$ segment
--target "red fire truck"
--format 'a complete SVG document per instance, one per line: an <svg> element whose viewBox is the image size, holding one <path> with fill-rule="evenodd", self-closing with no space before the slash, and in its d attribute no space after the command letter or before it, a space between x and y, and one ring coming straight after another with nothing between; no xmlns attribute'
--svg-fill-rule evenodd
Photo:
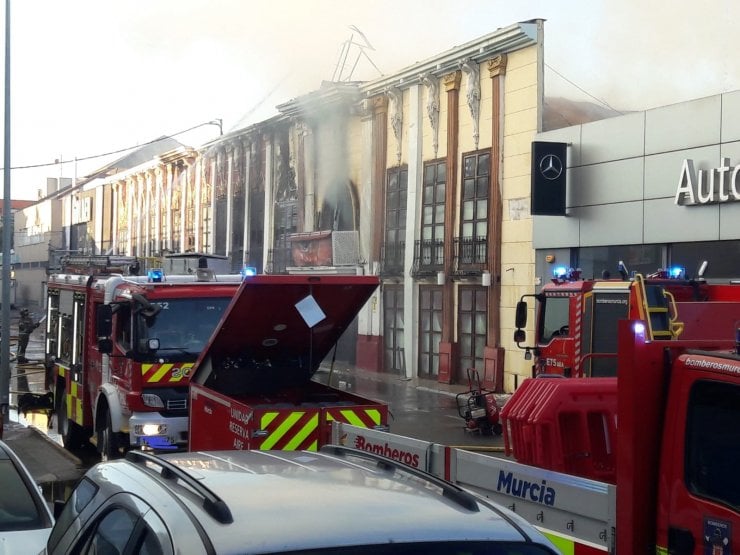
<svg viewBox="0 0 740 555"><path fill-rule="evenodd" d="M347 422L364 428L387 429L388 408L385 404L311 380L314 373L379 285L378 277L372 276L261 275L246 278L209 343L194 367L190 387L190 450L232 449L287 450L303 449L314 450L330 441L330 426L333 421Z"/></svg>
<svg viewBox="0 0 740 555"><path fill-rule="evenodd" d="M187 274L169 275L161 269L153 269L140 276L141 260L131 257L95 256L69 256L63 262L63 271L49 276L46 323L46 343L47 363L53 374L50 385L54 392L57 426L66 448L78 448L92 439L104 459L114 457L127 447L185 446L188 438L188 386L191 368L213 332L241 282L241 275L216 274L204 264Z"/></svg>
<svg viewBox="0 0 740 555"><path fill-rule="evenodd" d="M543 286L539 293L523 296L517 307L515 341L519 347L525 349L525 358L531 359L534 353L533 375L552 374L576 377L616 376L617 322L621 319L640 319L647 322L646 334L648 338L657 340L702 339L713 341L722 338L730 342L734 339L732 332L735 321L739 319L740 287L736 284L710 284L700 276L696 279L686 279L683 268L659 271L644 277L638 274L629 279L625 269L620 279L582 279L578 270L559 268L551 282ZM537 304L534 346L521 346L526 340L525 330L528 308L526 297L534 298Z"/></svg>
<svg viewBox="0 0 740 555"><path fill-rule="evenodd" d="M487 496L508 507L543 531L565 554L594 555L601 553L674 555L740 554L740 405L740 330L732 349L724 341L688 340L663 341L647 339L647 322L623 320L618 323L618 378L566 378L548 374L526 380L503 407L502 416L507 452L516 459L497 457L390 434L338 424L333 431L335 442L369 450L431 472Z"/></svg>

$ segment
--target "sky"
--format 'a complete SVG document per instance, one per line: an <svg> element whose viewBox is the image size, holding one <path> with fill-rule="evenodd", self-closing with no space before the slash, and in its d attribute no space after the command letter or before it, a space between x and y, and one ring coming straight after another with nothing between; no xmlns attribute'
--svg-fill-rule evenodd
<svg viewBox="0 0 740 555"><path fill-rule="evenodd" d="M219 136L218 126L205 124L220 118L227 133L275 115L275 106L316 89L335 74L343 45L351 38L361 42L360 30L369 45L351 77L366 81L398 70L503 27L537 18L544 19L545 94L595 102L623 111L645 109L740 89L740 64L736 56L736 26L740 18L740 3L736 0L464 0L376 0L370 3L351 0L56 0L10 0L11 168L12 199L35 199L49 177L81 177L118 156L97 156L132 147L168 134L193 147Z"/></svg>

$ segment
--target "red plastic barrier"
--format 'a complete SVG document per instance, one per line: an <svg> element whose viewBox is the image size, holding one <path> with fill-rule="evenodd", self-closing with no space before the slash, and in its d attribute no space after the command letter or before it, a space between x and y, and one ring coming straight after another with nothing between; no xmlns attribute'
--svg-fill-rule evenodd
<svg viewBox="0 0 740 555"><path fill-rule="evenodd" d="M615 483L616 440L617 422L617 378L535 378L525 380L504 407L501 414L503 425L506 454L515 456L517 462L575 475Z"/></svg>

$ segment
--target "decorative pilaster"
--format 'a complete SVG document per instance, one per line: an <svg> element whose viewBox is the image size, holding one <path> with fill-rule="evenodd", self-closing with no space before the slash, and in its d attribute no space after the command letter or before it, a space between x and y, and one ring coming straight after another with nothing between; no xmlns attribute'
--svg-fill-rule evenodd
<svg viewBox="0 0 740 555"><path fill-rule="evenodd" d="M479 145L479 127L480 105L481 92L480 85L480 72L478 63L465 57L460 63L460 67L466 75L466 97L471 116L475 149L477 150Z"/></svg>
<svg viewBox="0 0 740 555"><path fill-rule="evenodd" d="M486 386L498 392L503 392L504 351L501 345L501 268L503 205L503 197L501 177L502 140L503 134L503 79L505 74L507 59L505 53L488 60L487 65L492 84L492 94L491 98L492 108L492 138L489 175L491 179L489 201L489 221L487 240L489 247L488 252L487 267L491 274L492 282L488 292L487 309L488 318L486 346L484 353L485 365L494 367L496 372L485 372Z"/></svg>
<svg viewBox="0 0 740 555"><path fill-rule="evenodd" d="M444 273L446 277L442 290L442 325L440 345L440 364L438 380L449 383L455 379L457 359L453 354L456 348L453 342L454 338L454 285L448 277L452 275L454 252L454 226L450 224L455 221L455 209L458 185L457 174L458 169L459 129L459 92L462 73L458 70L442 77L442 81L447 95L447 141L446 164L445 211L444 252Z"/></svg>
<svg viewBox="0 0 740 555"><path fill-rule="evenodd" d="M428 73L420 75L420 82L425 85L427 92L427 100L426 104L427 114L432 130L432 142L434 157L437 158L438 148L438 144L440 101L440 96L439 83L437 77Z"/></svg>

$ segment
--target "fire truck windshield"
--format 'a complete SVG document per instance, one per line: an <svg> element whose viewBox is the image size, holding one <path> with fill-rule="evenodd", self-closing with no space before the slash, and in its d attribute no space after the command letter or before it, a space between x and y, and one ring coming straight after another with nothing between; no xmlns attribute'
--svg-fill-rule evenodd
<svg viewBox="0 0 740 555"><path fill-rule="evenodd" d="M146 345L150 339L156 339L160 342L156 353L161 356L162 354L185 353L196 355L203 349L220 320L231 299L230 297L216 298L182 298L151 301L153 305L158 305L161 309L154 318L147 318L140 314L137 322L139 345Z"/></svg>
<svg viewBox="0 0 740 555"><path fill-rule="evenodd" d="M555 297L547 296L542 302L541 308L542 312L539 324L540 325L539 334L539 343L549 343L554 337L568 335L569 331L569 297Z"/></svg>

